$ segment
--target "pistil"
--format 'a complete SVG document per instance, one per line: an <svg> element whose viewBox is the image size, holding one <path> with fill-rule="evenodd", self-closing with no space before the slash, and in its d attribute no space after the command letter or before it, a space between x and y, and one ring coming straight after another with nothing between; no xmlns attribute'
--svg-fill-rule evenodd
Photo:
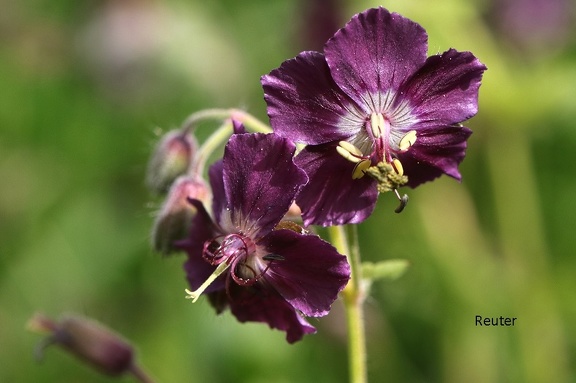
<svg viewBox="0 0 576 383"><path fill-rule="evenodd" d="M186 299L192 299L192 303L196 302L199 297L212 282L223 273L227 270L230 265L228 262L221 262L214 271L199 288L194 291L189 291L191 290L185 289L187 294Z"/></svg>

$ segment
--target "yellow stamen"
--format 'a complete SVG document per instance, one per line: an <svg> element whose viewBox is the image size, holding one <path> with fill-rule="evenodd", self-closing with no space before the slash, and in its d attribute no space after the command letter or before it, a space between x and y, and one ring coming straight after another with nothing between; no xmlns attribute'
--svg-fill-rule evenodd
<svg viewBox="0 0 576 383"><path fill-rule="evenodd" d="M192 299L192 303L196 302L199 297L210 284L227 269L230 265L226 262L221 262L218 266L214 271L208 278L197 290L193 291L186 289L185 290L188 295L184 298L188 299Z"/></svg>
<svg viewBox="0 0 576 383"><path fill-rule="evenodd" d="M351 153L361 158L362 154L361 150L352 144L346 141L340 141L339 144L339 146L345 149Z"/></svg>
<svg viewBox="0 0 576 383"><path fill-rule="evenodd" d="M372 113L370 117L370 125L372 134L375 138L379 138L385 125L384 122L384 118L382 114L380 113Z"/></svg>
<svg viewBox="0 0 576 383"><path fill-rule="evenodd" d="M405 151L409 149L415 143L417 138L415 130L410 130L412 131L407 132L402 138L399 143L399 148L401 151Z"/></svg>
<svg viewBox="0 0 576 383"><path fill-rule="evenodd" d="M386 127L386 123L384 117L382 113L378 113L378 125L380 134L384 129L385 132ZM376 137L377 138L380 136Z"/></svg>
<svg viewBox="0 0 576 383"><path fill-rule="evenodd" d="M340 141L338 146L336 148L337 152L343 157L349 161L356 163L360 162L362 159L362 152L356 147L352 144L348 142L344 141Z"/></svg>
<svg viewBox="0 0 576 383"><path fill-rule="evenodd" d="M394 169L398 175L403 176L404 173L402 164L401 163L398 159L394 158L392 161L392 165Z"/></svg>
<svg viewBox="0 0 576 383"><path fill-rule="evenodd" d="M366 159L357 163L353 170L352 177L354 179L358 179L362 178L365 174L365 172L371 165L371 161Z"/></svg>

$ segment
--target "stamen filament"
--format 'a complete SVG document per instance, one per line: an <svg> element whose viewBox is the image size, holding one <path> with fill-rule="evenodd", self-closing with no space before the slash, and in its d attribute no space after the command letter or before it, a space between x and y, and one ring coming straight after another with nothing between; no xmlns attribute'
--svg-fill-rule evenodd
<svg viewBox="0 0 576 383"><path fill-rule="evenodd" d="M188 299L192 299L192 303L196 302L199 297L210 284L228 268L230 264L226 262L221 262L218 266L214 271L199 288L194 291L191 291L185 288L185 291L188 295L184 298Z"/></svg>

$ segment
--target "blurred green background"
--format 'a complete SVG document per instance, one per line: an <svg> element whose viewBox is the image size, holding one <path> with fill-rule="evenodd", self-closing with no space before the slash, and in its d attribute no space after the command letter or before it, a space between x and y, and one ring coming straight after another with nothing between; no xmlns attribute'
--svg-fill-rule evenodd
<svg viewBox="0 0 576 383"><path fill-rule="evenodd" d="M132 341L144 366L160 382L347 382L343 312L338 302L328 317L311 321L320 331L291 346L284 341L284 334L259 324L239 324L229 313L216 317L205 300L193 305L184 298L183 256L162 259L149 249L149 230L161 200L148 194L143 182L147 159L159 133L178 126L192 111L212 107L243 107L262 119L266 117L259 77L302 50L319 49L323 22L337 19L340 27L355 13L380 4L372 1L270 0L159 1L147 0L90 1L0 0L0 335L0 382L132 382L129 377L117 380L102 376L58 349L48 349L41 364L33 359L33 349L41 337L25 330L26 321L37 310L53 317L71 311L98 319ZM364 260L408 258L412 266L401 280L374 284L367 308L370 382L576 382L576 237L574 232L576 214L574 165L576 158L576 48L573 3L552 0L530 15L534 0L518 0L521 11L509 13L499 8L505 0L402 0L382 4L423 25L428 30L430 55L452 48L472 51L488 67L480 93L480 114L467 124L473 129L461 184L445 177L410 192L410 204L400 216L392 212L398 202L390 195L381 196L376 213L359 227ZM515 327L475 327L475 315L518 317ZM199 130L204 138L209 127Z"/></svg>

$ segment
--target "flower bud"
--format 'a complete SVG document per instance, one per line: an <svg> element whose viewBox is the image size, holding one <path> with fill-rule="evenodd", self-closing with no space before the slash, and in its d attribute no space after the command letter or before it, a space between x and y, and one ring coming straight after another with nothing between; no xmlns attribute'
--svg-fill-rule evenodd
<svg viewBox="0 0 576 383"><path fill-rule="evenodd" d="M181 175L186 173L198 145L194 136L186 132L176 130L172 130L164 135L157 145L148 166L146 183L151 190L158 193L162 193L166 192L174 180Z"/></svg>
<svg viewBox="0 0 576 383"><path fill-rule="evenodd" d="M35 331L46 332L51 335L39 344L38 352L42 352L49 344L57 344L72 354L106 374L114 376L129 372L134 372L134 356L133 348L117 334L106 328L94 320L79 316L65 316L59 321L54 321L40 314L35 314L28 323L28 328Z"/></svg>
<svg viewBox="0 0 576 383"><path fill-rule="evenodd" d="M183 176L178 178L173 184L163 205L155 220L152 232L152 243L154 250L163 254L167 255L176 250L174 246L175 241L187 238L192 219L196 213L196 208L189 201L189 199L197 199L201 201L206 205L210 198L210 192L204 181L198 177Z"/></svg>

